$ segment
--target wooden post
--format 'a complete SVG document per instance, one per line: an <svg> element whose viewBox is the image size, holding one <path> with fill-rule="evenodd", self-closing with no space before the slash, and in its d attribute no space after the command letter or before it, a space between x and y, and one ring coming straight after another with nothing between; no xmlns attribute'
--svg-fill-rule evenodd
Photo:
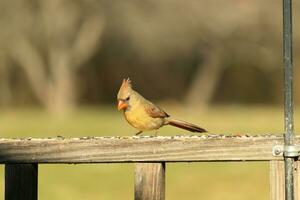
<svg viewBox="0 0 300 200"><path fill-rule="evenodd" d="M36 164L6 164L5 167L5 200L37 200L38 196L37 190L38 182L38 165Z"/></svg>
<svg viewBox="0 0 300 200"><path fill-rule="evenodd" d="M270 199L273 200L284 200L285 198L285 178L284 169L285 171L284 165L284 161L270 161ZM300 183L300 161L296 161L295 163L294 161L294 190L295 194L294 195L296 200L300 200L299 198L300 186L299 181Z"/></svg>
<svg viewBox="0 0 300 200"><path fill-rule="evenodd" d="M294 164L294 191L295 199L298 200L300 199L299 192L300 194L300 161L295 161Z"/></svg>
<svg viewBox="0 0 300 200"><path fill-rule="evenodd" d="M285 187L284 182L285 184L284 169L284 161L270 161L270 199L273 200L284 200L285 198Z"/></svg>
<svg viewBox="0 0 300 200"><path fill-rule="evenodd" d="M165 198L165 163L137 163L135 167L135 186L134 199L137 200L164 200Z"/></svg>

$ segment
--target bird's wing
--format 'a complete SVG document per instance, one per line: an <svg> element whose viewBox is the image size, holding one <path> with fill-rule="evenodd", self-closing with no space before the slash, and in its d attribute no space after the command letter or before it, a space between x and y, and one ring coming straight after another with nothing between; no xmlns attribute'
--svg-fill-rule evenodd
<svg viewBox="0 0 300 200"><path fill-rule="evenodd" d="M150 117L155 118L162 118L169 117L169 115L167 113L157 106L149 102L149 105L148 103L146 107L145 105L145 110L149 115Z"/></svg>

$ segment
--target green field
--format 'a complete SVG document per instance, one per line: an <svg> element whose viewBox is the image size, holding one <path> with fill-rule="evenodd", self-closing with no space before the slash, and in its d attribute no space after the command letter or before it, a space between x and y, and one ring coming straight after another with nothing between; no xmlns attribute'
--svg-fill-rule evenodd
<svg viewBox="0 0 300 200"><path fill-rule="evenodd" d="M265 199L269 198L268 173L268 163L264 162L236 163L175 163L167 164L166 185L166 199L171 200L192 199L229 200ZM86 199L91 200L101 199L106 200L133 199L133 164L99 164L87 165L39 165L39 200L63 200L67 199L78 200ZM89 136L101 136L132 135L136 131L127 124L121 113L117 112L113 106L83 108L66 118L52 117L37 109L3 110L0 115L0 131L1 137L54 137L58 135L66 137ZM224 107L215 107L200 113L196 113L191 109L181 109L165 106L169 113L181 119L199 124L213 133L252 134L271 133L282 133L283 127L283 112L281 108L265 107L230 106ZM170 127L164 127L159 131L159 135L169 135L188 134L190 133ZM4 187L3 166L1 166L0 188ZM299 119L297 123L297 112L295 112L296 132ZM1 189L0 194L3 199L3 190Z"/></svg>

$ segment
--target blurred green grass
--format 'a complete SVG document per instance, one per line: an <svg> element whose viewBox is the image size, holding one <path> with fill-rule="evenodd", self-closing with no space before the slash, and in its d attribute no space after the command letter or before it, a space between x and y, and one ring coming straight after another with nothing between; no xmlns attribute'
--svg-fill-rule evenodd
<svg viewBox="0 0 300 200"><path fill-rule="evenodd" d="M268 163L263 162L235 163L167 163L166 188L166 199L172 200L189 199L202 199L221 200L228 199L232 200L245 199L265 199L269 198L268 171ZM36 108L2 110L0 116L0 131L1 137L54 137L58 135L66 137L89 136L96 136L133 135L136 131L127 124L121 113L117 112L113 106L105 106L101 107L94 107L82 108L65 118L60 118L49 115ZM133 199L133 173L134 165L130 164L56 165L39 165L39 199L46 200L56 200L69 199L76 200L87 199L91 200L98 199L110 200L121 199ZM165 104L164 108L168 108L168 113L181 119L199 124L213 133L252 134L275 133L282 133L283 127L283 108L259 106L252 107L240 106L216 106L203 112L196 113L194 109L187 109L176 106L169 107ZM171 127L164 127L159 131L159 135L167 135L188 134L190 133ZM0 169L1 175L0 187L4 188L3 164ZM296 132L297 130L297 115L295 115ZM3 189L0 194L3 198Z"/></svg>

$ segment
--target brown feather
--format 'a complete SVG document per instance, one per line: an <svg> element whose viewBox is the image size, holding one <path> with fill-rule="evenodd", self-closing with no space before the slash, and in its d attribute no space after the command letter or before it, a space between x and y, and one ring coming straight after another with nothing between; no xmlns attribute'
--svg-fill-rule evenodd
<svg viewBox="0 0 300 200"><path fill-rule="evenodd" d="M179 128L187 130L193 132L197 132L201 133L203 132L207 132L206 130L198 126L184 121L172 119L168 119L168 124Z"/></svg>
<svg viewBox="0 0 300 200"><path fill-rule="evenodd" d="M154 105L154 104L150 104L145 107L145 111L149 114L150 117L155 118L165 118L170 116L167 113L157 106Z"/></svg>

